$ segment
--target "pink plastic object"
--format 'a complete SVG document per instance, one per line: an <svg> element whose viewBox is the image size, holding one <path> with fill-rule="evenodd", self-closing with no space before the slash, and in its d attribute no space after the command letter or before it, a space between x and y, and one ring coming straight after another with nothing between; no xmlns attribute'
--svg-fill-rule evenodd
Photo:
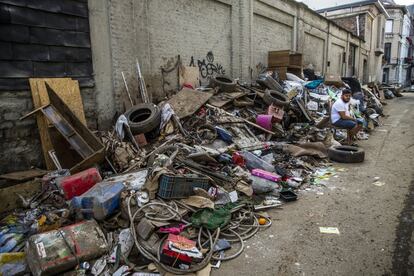
<svg viewBox="0 0 414 276"><path fill-rule="evenodd" d="M185 228L186 227L185 224L179 224L178 226L174 227L161 227L159 230L160 233L167 233L177 235L179 235Z"/></svg>
<svg viewBox="0 0 414 276"><path fill-rule="evenodd" d="M99 171L95 168L91 168L86 170L70 176L67 176L57 180L57 183L62 190L66 200L69 200L76 196L80 196L87 191L97 183L102 181Z"/></svg>
<svg viewBox="0 0 414 276"><path fill-rule="evenodd" d="M252 175L262 178L272 181L276 182L281 181L281 176L277 175L277 174L266 171L259 169L254 169L251 171Z"/></svg>
<svg viewBox="0 0 414 276"><path fill-rule="evenodd" d="M273 116L271 115L258 115L256 119L256 123L260 126L268 130L271 130L272 128L272 122Z"/></svg>

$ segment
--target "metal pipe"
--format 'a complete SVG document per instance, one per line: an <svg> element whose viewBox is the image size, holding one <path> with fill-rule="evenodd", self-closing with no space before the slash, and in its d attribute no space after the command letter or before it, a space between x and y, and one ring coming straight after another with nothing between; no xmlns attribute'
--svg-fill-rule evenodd
<svg viewBox="0 0 414 276"><path fill-rule="evenodd" d="M150 102L149 99L148 94L146 89L146 85L144 80L142 74L140 67L140 65L138 61L138 59L136 59L136 64L138 75L138 85L141 95L142 100L144 103L148 103Z"/></svg>
<svg viewBox="0 0 414 276"><path fill-rule="evenodd" d="M123 79L127 94L129 98L131 105L132 106L134 106L134 104L131 97L127 84L125 77L123 72L121 72L121 73Z"/></svg>

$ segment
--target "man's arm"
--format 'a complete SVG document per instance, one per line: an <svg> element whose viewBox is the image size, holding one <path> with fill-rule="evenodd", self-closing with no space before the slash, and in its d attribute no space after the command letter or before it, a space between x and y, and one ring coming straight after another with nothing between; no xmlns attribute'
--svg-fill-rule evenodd
<svg viewBox="0 0 414 276"><path fill-rule="evenodd" d="M349 120L356 121L356 119L350 116L346 115L346 112L344 111L338 111L338 112L340 115L341 119L345 120Z"/></svg>

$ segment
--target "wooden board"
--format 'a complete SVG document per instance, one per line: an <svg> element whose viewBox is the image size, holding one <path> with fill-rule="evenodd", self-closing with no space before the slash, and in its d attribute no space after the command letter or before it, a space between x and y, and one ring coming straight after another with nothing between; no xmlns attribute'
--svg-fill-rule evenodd
<svg viewBox="0 0 414 276"><path fill-rule="evenodd" d="M204 92L200 92L192 89L184 88L175 95L169 100L167 102L171 105L174 110L176 114L180 119L184 118L193 114L210 99L213 95L213 93Z"/></svg>
<svg viewBox="0 0 414 276"><path fill-rule="evenodd" d="M68 106L72 111L79 119L82 123L86 125L86 120L83 107L83 104L80 92L78 81L70 78L50 78L48 79L32 79L38 82L38 91L41 105L46 105L50 103L48 95L45 84L46 81L50 86L56 93Z"/></svg>
<svg viewBox="0 0 414 276"><path fill-rule="evenodd" d="M279 51L269 51L268 54L268 67L280 67L280 66L284 67L289 65L290 60L289 56L290 52L290 50L283 50Z"/></svg>
<svg viewBox="0 0 414 276"><path fill-rule="evenodd" d="M78 82L69 78L30 78L29 81L32 93L33 104L35 109L47 104L49 104L49 99L46 88L45 83L46 82L52 87L63 101L67 104L82 123L86 125L86 119L84 113L82 101ZM49 123L45 117L39 112L36 116L38 127L41 139L43 153L47 169L52 170L56 169L53 162L49 156L48 151L53 149L52 139L49 132Z"/></svg>
<svg viewBox="0 0 414 276"><path fill-rule="evenodd" d="M220 93L211 97L208 102L212 105L220 108L233 101L238 98L242 97L246 95L246 93L242 92L231 92L226 93Z"/></svg>
<svg viewBox="0 0 414 276"><path fill-rule="evenodd" d="M0 178L10 180L17 181L21 181L21 182L25 181L30 180L36 177L40 177L48 173L48 171L39 169L32 169L24 171L19 171L0 175Z"/></svg>
<svg viewBox="0 0 414 276"><path fill-rule="evenodd" d="M1 212L4 212L23 207L20 199L18 195L19 194L26 198L32 197L33 195L41 190L41 180L31 180L33 181L26 182L8 187L0 189L0 208Z"/></svg>
<svg viewBox="0 0 414 276"><path fill-rule="evenodd" d="M303 65L303 58L302 54L298 53L294 53L296 54L290 54L289 57L289 66L297 66L302 67Z"/></svg>

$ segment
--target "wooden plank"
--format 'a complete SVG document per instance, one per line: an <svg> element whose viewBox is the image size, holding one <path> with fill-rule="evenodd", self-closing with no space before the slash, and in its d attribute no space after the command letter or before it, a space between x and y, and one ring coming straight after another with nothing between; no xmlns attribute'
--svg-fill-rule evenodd
<svg viewBox="0 0 414 276"><path fill-rule="evenodd" d="M35 109L50 103L49 97L45 85L46 82L54 89L59 96L70 108L82 123L86 125L86 121L78 81L67 78L30 78L29 81L32 92L33 105ZM48 129L50 124L43 114L38 113L36 116L42 144L42 149L47 169L52 170L56 169L53 162L49 156L48 151L53 149L52 138Z"/></svg>
<svg viewBox="0 0 414 276"><path fill-rule="evenodd" d="M29 170L23 171L19 171L0 175L0 178L10 180L17 181L21 181L21 182L33 179L33 178L38 177L45 175L49 171L38 169L31 169Z"/></svg>
<svg viewBox="0 0 414 276"><path fill-rule="evenodd" d="M94 163L99 163L103 161L105 153L104 151L104 147L100 140L87 128L63 101L53 90L49 85L46 85L51 105L52 105L64 120L68 122L76 133L77 137L87 143L87 146L95 152L83 160L79 163L71 165L71 173L76 172L80 168L84 168L83 166L90 166Z"/></svg>
<svg viewBox="0 0 414 276"><path fill-rule="evenodd" d="M200 108L213 96L213 93L203 92L198 92L200 91L184 88L180 91L170 99L167 102L171 105L175 112L177 116L181 119L190 116L196 112Z"/></svg>
<svg viewBox="0 0 414 276"><path fill-rule="evenodd" d="M49 97L46 89L45 82L47 82L50 86L63 101L79 119L82 123L86 125L86 120L83 107L82 99L80 93L78 81L67 78L50 78L46 79L37 79L39 82L38 86L39 92L40 101L42 105L46 105L50 103Z"/></svg>
<svg viewBox="0 0 414 276"><path fill-rule="evenodd" d="M23 208L22 203L18 195L19 194L26 198L32 197L33 195L41 190L41 180L33 180L27 182L0 189L0 208L1 212L6 212L18 208Z"/></svg>
<svg viewBox="0 0 414 276"><path fill-rule="evenodd" d="M268 67L283 66L288 66L289 64L290 59L289 58L290 50L283 50L279 51L269 51L268 54Z"/></svg>
<svg viewBox="0 0 414 276"><path fill-rule="evenodd" d="M56 169L54 164L48 153L49 150L53 149L53 145L48 131L48 120L44 117L42 113L37 113L36 118L41 141L42 150L45 161L46 167L49 170L54 170ZM32 95L33 104L35 109L36 109L42 106L39 95L38 86L38 79L29 79Z"/></svg>
<svg viewBox="0 0 414 276"><path fill-rule="evenodd" d="M303 65L303 59L302 54L298 53L294 53L296 54L290 54L289 57L289 67L292 66L297 66L302 67Z"/></svg>

